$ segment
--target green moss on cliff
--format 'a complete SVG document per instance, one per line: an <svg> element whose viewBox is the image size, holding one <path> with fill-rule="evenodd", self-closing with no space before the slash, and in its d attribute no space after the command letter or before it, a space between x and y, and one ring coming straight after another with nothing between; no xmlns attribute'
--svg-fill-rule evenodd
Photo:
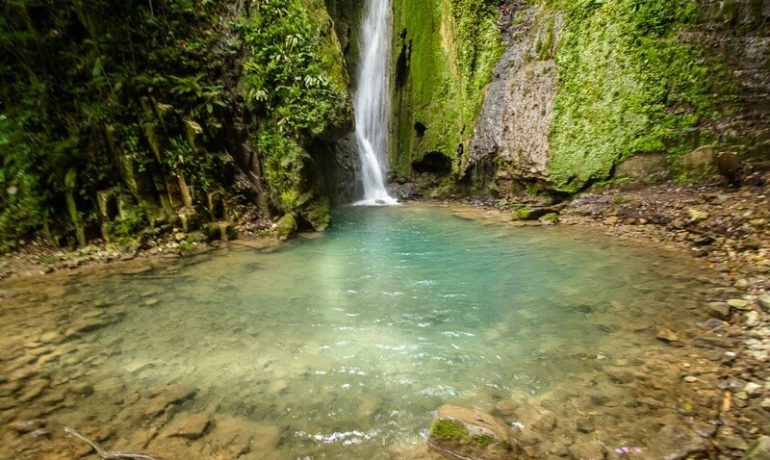
<svg viewBox="0 0 770 460"><path fill-rule="evenodd" d="M498 14L496 2L485 0L394 0L394 73L395 99L393 108L395 125L391 156L393 166L398 173L405 175L411 174L411 163L430 152L440 152L455 161L472 137L474 120L482 102L484 88L491 79L493 68L503 50L497 26Z"/></svg>
<svg viewBox="0 0 770 460"><path fill-rule="evenodd" d="M550 136L551 149L550 176L556 189L573 193L590 182L608 177L615 164L635 153L665 153L673 158L687 151L689 140L697 133L708 137L707 122L724 103L730 101L735 91L722 65L710 59L697 43L687 42L683 37L687 29L698 24L698 3L694 0L622 0L605 2L596 0L555 0L544 2L546 8L564 11L564 26L556 57L559 73L559 84Z"/></svg>

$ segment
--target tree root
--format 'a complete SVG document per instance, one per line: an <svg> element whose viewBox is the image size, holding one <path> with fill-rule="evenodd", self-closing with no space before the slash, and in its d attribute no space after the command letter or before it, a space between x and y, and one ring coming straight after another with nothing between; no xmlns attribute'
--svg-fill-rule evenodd
<svg viewBox="0 0 770 460"><path fill-rule="evenodd" d="M95 442L86 437L75 430L65 426L64 431L68 434L90 445L103 460L162 460L161 458L149 454L139 453L134 453L115 451L107 451Z"/></svg>

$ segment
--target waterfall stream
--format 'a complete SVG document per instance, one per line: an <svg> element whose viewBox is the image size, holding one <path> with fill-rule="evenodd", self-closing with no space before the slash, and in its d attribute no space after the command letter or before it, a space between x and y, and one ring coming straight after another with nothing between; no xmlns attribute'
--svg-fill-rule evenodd
<svg viewBox="0 0 770 460"><path fill-rule="evenodd" d="M388 117L389 83L388 61L390 54L390 23L391 11L390 0L367 0L365 17L363 25L362 42L358 80L358 87L354 96L354 106L356 117L356 135L361 165L361 173L364 192L363 200L355 204L362 205L391 205L399 203L387 193L385 186L385 168L388 146Z"/></svg>

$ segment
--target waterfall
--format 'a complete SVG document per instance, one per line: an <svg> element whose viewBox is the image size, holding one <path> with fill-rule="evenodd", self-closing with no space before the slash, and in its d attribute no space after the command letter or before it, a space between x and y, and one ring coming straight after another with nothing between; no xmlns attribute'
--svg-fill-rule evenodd
<svg viewBox="0 0 770 460"><path fill-rule="evenodd" d="M387 193L385 186L385 168L388 146L389 61L391 45L391 9L390 0L366 0L366 9L362 37L362 48L358 76L358 87L354 96L354 107L356 119L356 137L358 146L364 194L363 200L355 204L362 205L391 205L399 203Z"/></svg>

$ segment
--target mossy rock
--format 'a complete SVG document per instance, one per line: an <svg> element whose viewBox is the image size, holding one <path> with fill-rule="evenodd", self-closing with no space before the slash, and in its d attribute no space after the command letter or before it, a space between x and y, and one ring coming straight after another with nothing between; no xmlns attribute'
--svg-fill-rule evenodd
<svg viewBox="0 0 770 460"><path fill-rule="evenodd" d="M295 236L298 230L298 224L296 216L292 214L287 214L279 219L274 230L277 237L282 240L287 240Z"/></svg>
<svg viewBox="0 0 770 460"><path fill-rule="evenodd" d="M457 406L444 405L437 410L428 440L429 448L449 458L471 458L483 460L498 460L516 458L519 453L519 446L512 437L512 432L502 421L486 413Z"/></svg>
<svg viewBox="0 0 770 460"><path fill-rule="evenodd" d="M559 208L552 206L523 206L516 209L516 210L513 216L514 220L537 220L550 215L549 220L553 220L552 216L556 216L556 220L558 220L558 216Z"/></svg>
<svg viewBox="0 0 770 460"><path fill-rule="evenodd" d="M233 224L229 222L214 222L208 224L205 228L205 233L209 242L218 240L227 241L237 239L239 235L237 230Z"/></svg>
<svg viewBox="0 0 770 460"><path fill-rule="evenodd" d="M544 224L549 225L553 225L558 223L559 221L559 214L555 213L548 213L540 218L539 221Z"/></svg>
<svg viewBox="0 0 770 460"><path fill-rule="evenodd" d="M326 197L316 200L309 205L308 206L304 216L313 229L317 231L325 231L331 224L331 207L329 199Z"/></svg>

